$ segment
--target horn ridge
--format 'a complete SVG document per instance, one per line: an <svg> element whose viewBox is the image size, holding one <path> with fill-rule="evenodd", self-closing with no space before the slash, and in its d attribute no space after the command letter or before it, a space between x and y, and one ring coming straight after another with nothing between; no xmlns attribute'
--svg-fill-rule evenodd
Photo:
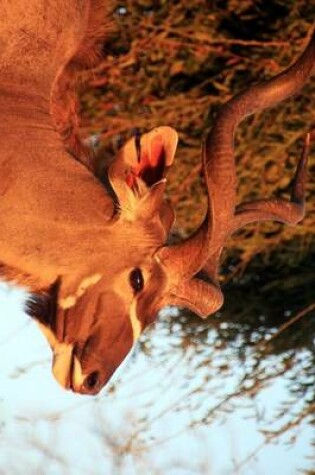
<svg viewBox="0 0 315 475"><path fill-rule="evenodd" d="M167 295L166 299L168 305L176 305L190 309L200 317L205 318L209 315L214 313L220 309L223 304L223 295L220 288L212 283L206 282L198 278L194 278L189 280L183 280Z"/></svg>
<svg viewBox="0 0 315 475"><path fill-rule="evenodd" d="M178 280L193 276L205 266L209 267L207 261L209 256L214 256L216 261L230 233L231 233L235 214L236 188L236 175L234 153L234 133L237 126L245 117L272 106L293 95L301 89L313 71L315 60L315 29L309 43L302 55L289 67L275 77L255 85L237 95L225 104L220 111L211 130L206 139L203 149L203 168L208 194L208 209L207 216L199 227L189 238L182 242L160 250L158 255L170 274L175 274Z"/></svg>

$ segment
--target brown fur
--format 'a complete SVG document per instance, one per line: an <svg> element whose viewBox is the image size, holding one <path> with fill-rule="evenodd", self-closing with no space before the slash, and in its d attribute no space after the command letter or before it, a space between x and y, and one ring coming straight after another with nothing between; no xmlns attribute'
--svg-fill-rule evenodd
<svg viewBox="0 0 315 475"><path fill-rule="evenodd" d="M61 139L68 150L83 163L88 165L89 156L85 148L79 144L76 96L78 74L84 69L96 64L100 57L103 39L110 27L109 14L112 2L99 0L66 2L55 0L36 0L31 2L17 1L4 3L0 28L0 43L2 50L0 61L0 131L6 138L1 150L0 163L3 178L0 187L2 218L13 234L22 231L26 242L29 234L40 233L41 223L37 231L31 215L28 219L26 214L36 214L35 208L54 209L57 196L62 196L65 209L63 213L56 209L60 222L72 221L74 200L85 217L81 222L87 221L86 217L94 211L94 203L104 201L99 214L106 210L102 222L112 215L113 204L104 195L101 185L95 188L96 180L69 162L68 169L63 164L64 156L68 161ZM20 270L14 271L17 259L1 255L10 270L5 271L5 275L32 289L44 288L51 279L38 281L32 268L19 262ZM93 206L88 205L86 196L82 196L79 184L84 181L85 193L93 202ZM52 179L55 185L51 191L51 199L44 190ZM21 213L26 217L24 231L17 224ZM54 172L54 168L61 175L61 182L59 187ZM11 199L21 204L19 209L11 205ZM12 211L10 221L5 217L10 207ZM48 160L45 165L41 157L46 155ZM39 248L41 239L32 247ZM49 240L57 239L52 233ZM12 149L16 152L12 160ZM29 173L31 165L34 171ZM18 212L14 218L14 209Z"/></svg>
<svg viewBox="0 0 315 475"><path fill-rule="evenodd" d="M37 94L50 103L49 110L53 125L59 132L68 151L81 160L88 164L88 150L81 145L78 135L78 125L77 82L79 74L84 70L96 65L101 57L104 38L111 29L113 24L110 19L110 14L112 7L112 1L100 0L62 2L58 0L40 0L29 2L22 0L16 0L12 2L3 2L1 11L2 19L0 26L0 45L2 54L0 64L1 85L7 85L12 91L31 92Z"/></svg>
<svg viewBox="0 0 315 475"><path fill-rule="evenodd" d="M37 295L29 305L29 312L40 321L40 326L54 352L53 371L60 384L75 391L92 394L98 392L124 358L144 327L153 321L159 309L168 304L183 305L204 317L220 308L224 300L216 279L220 255L228 235L248 222L272 219L293 224L302 218L304 211L304 191L307 145L297 171L291 201L263 200L242 204L235 209L236 182L233 145L233 136L236 126L245 116L285 99L299 90L311 73L315 58L315 34L305 52L296 63L282 74L239 95L223 107L204 147L203 166L208 192L209 210L204 222L194 235L178 245L167 246L166 242L174 217L173 209L164 201L165 175L173 160L177 142L177 133L169 127L160 127L126 144L109 167L108 178L115 196L115 201L90 171L89 155L79 141L76 96L76 80L81 70L96 64L101 50L103 36L109 24L106 16L110 3L93 0L16 0L3 2L0 27L0 133L2 138L0 160L0 272L5 278L24 286ZM211 282L203 282L196 275L203 268Z"/></svg>
<svg viewBox="0 0 315 475"><path fill-rule="evenodd" d="M37 279L31 275L26 273L21 272L19 269L0 263L0 278L8 282L15 283L20 283L31 292L39 292L38 286Z"/></svg>
<svg viewBox="0 0 315 475"><path fill-rule="evenodd" d="M77 346L87 343L91 334L97 345L98 363L103 360L103 366L92 368L95 360L91 346L80 364L80 372L85 375L97 370L100 376L98 387L88 391L98 391L129 350L145 319L137 310L137 297L130 283L130 273L139 267L146 276L147 285L153 279L152 269L156 264L153 255L165 242L173 217L169 207L163 200L164 183L162 179L174 156L176 145L176 133L168 128L160 128L141 137L141 152L136 152L132 139L125 147L111 166L110 182L116 197L115 202L88 168L88 156L79 142L77 131L76 86L77 75L85 68L95 64L100 53L103 34L108 24L103 6L110 4L93 1L32 0L27 3L21 0L5 3L4 13L5 25L0 23L0 43L4 45L0 63L0 132L4 139L1 147L0 166L2 177L0 184L0 273L6 280L13 281L36 294L28 304L28 312L41 323L41 328L57 356L61 346L67 349L67 355L78 355ZM56 356L54 363L54 373L61 384L71 384L65 368L73 368L73 364L66 364ZM94 275L101 275L101 283L81 290L84 282L94 282ZM82 382L71 385L75 391L85 391ZM116 317L112 315L113 302L118 302L114 310L122 309ZM150 168L150 184L142 176ZM117 342L119 328L124 329L122 338ZM150 285L140 295L151 293ZM21 61L17 61L21 49L23 53ZM108 366L107 358L116 363ZM116 320L121 323L116 329Z"/></svg>
<svg viewBox="0 0 315 475"><path fill-rule="evenodd" d="M112 7L112 2L101 0L92 0L85 12L85 28L82 29L82 37L79 42L75 53L64 65L62 69L57 76L52 89L51 102L51 111L55 125L61 136L65 144L67 150L90 168L93 168L92 160L93 156L90 150L82 144L78 132L78 125L79 121L78 116L77 82L80 73L86 69L96 65L101 58L102 54L102 50L105 34L109 32L112 28L112 23L109 19L109 13Z"/></svg>

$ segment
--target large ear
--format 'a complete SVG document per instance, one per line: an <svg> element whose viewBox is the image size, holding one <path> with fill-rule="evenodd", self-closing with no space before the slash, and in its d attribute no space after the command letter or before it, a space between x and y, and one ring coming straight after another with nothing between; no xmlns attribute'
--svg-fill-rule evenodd
<svg viewBox="0 0 315 475"><path fill-rule="evenodd" d="M134 208L135 203L131 203L138 200L145 196L148 191L160 182L162 182L167 170L172 163L175 155L178 139L176 131L170 127L157 127L149 132L140 136L136 136L132 138L125 144L108 170L108 174L111 185L116 195L121 209ZM154 200L156 201L158 191L154 190Z"/></svg>

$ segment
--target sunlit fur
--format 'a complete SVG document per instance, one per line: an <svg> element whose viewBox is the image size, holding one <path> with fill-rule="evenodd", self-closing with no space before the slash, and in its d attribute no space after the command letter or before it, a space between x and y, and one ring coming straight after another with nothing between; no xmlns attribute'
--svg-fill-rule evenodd
<svg viewBox="0 0 315 475"><path fill-rule="evenodd" d="M307 151L303 155L296 172L291 201L261 200L236 206L236 181L233 142L234 129L244 117L287 98L301 88L312 72L315 55L315 35L301 57L283 73L232 98L221 110L212 130L207 136L203 150L203 169L208 195L208 210L205 220L192 236L178 244L168 245L168 236L174 220L174 212L164 197L167 170L172 165L178 140L176 132L169 127L159 127L141 136L140 140L129 139L108 168L108 178L111 189L106 189L93 173L93 156L79 138L78 127L76 81L84 69L97 64L105 37L110 28L109 14L110 2L101 0L13 0L1 4L0 41L0 128L2 135L0 162L1 171L0 194L0 272L3 277L24 286L33 294L28 306L29 313L37 319L53 351L53 373L62 386L77 392L95 394L104 386L131 349L140 332L155 319L160 308L168 304L182 305L205 317L219 309L224 301L219 285L218 274L221 253L229 234L249 222L273 219L292 224L300 220L304 213L304 193ZM134 269L141 269L145 286L138 293L131 287L129 276ZM203 271L208 281L200 280L199 271ZM90 382L83 379L93 375Z"/></svg>

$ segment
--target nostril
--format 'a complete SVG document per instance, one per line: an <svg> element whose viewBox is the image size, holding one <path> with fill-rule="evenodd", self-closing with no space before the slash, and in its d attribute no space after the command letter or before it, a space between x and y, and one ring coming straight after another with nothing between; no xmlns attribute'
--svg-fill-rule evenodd
<svg viewBox="0 0 315 475"><path fill-rule="evenodd" d="M85 378L83 385L84 389L88 391L92 391L95 390L99 383L99 373L96 371L95 371L91 373Z"/></svg>

